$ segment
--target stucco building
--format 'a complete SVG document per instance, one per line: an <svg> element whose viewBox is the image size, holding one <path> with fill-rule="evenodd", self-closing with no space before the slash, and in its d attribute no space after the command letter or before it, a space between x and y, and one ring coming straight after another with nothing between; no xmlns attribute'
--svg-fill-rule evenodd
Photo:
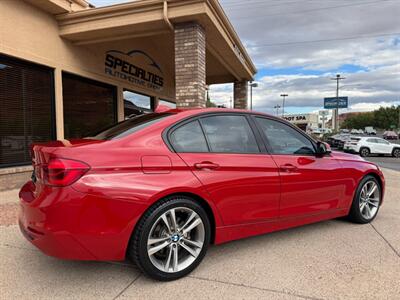
<svg viewBox="0 0 400 300"><path fill-rule="evenodd" d="M16 187L21 179L25 179L30 169L29 145L36 141L59 139L79 138L119 121L131 115L153 110L160 104L176 107L204 107L206 102L205 91L207 84L234 83L234 104L236 108L246 108L248 81L252 80L256 70L240 40L217 0L142 0L104 7L96 8L84 0L0 0L0 189Z"/></svg>

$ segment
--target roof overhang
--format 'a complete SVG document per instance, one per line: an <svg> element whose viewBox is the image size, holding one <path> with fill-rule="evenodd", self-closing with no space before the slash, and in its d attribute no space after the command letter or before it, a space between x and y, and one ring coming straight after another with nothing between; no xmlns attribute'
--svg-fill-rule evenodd
<svg viewBox="0 0 400 300"><path fill-rule="evenodd" d="M155 35L171 33L171 24L194 21L200 23L206 30L207 51L213 55L229 72L237 80L252 80L256 69L235 31L217 0L139 0L137 1L104 7L94 8L62 14L56 16L59 24L60 36L78 45L83 45ZM227 80L215 78L212 83L221 83Z"/></svg>
<svg viewBox="0 0 400 300"><path fill-rule="evenodd" d="M25 1L30 3L35 6L40 8L45 11L51 14L60 14L92 8L93 6L89 4L86 0L25 0Z"/></svg>

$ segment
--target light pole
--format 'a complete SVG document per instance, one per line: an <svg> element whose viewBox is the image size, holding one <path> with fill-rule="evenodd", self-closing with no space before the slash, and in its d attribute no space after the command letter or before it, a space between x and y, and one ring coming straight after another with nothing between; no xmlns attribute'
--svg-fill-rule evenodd
<svg viewBox="0 0 400 300"><path fill-rule="evenodd" d="M332 119L332 123L334 120L334 126L333 126L335 131L338 131L339 127L339 116L338 112L339 98L339 81L342 80L347 79L343 77L342 78L340 74L337 74L335 78L331 78L331 80L335 80L337 82L336 89L336 107L333 111Z"/></svg>
<svg viewBox="0 0 400 300"><path fill-rule="evenodd" d="M282 94L279 96L283 97L282 113L282 117L284 117L285 111L285 98L289 95L287 94Z"/></svg>
<svg viewBox="0 0 400 300"><path fill-rule="evenodd" d="M279 108L282 107L280 105L276 105L275 104L274 109L276 109L276 114L278 117L279 112Z"/></svg>
<svg viewBox="0 0 400 300"><path fill-rule="evenodd" d="M252 102L252 89L258 87L258 83L253 83L251 80L250 85L250 110L252 110L252 105L253 107Z"/></svg>

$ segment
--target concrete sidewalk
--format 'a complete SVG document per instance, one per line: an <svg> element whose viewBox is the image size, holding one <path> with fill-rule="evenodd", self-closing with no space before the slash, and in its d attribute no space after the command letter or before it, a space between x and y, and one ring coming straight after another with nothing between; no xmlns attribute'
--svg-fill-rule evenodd
<svg viewBox="0 0 400 300"><path fill-rule="evenodd" d="M11 222L1 221L0 232L0 299L93 299L150 299L154 298L175 299L186 297L194 299L340 299L400 299L400 172L385 170L387 185L385 202L376 220L370 225L357 225L341 220L333 220L211 247L201 265L188 277L174 282L162 283L148 279L130 264L64 261L45 256L24 240L16 225L5 225ZM16 206L16 192L9 192L10 199L5 199L4 194L0 195L0 210L7 210L5 206Z"/></svg>

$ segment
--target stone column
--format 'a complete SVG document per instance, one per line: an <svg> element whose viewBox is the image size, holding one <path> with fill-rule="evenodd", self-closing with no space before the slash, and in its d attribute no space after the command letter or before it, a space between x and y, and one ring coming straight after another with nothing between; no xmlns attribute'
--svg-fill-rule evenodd
<svg viewBox="0 0 400 300"><path fill-rule="evenodd" d="M234 84L234 108L239 109L247 109L248 107L248 85L249 87L248 81L236 81Z"/></svg>
<svg viewBox="0 0 400 300"><path fill-rule="evenodd" d="M205 92L206 90L206 51L205 30L197 23L183 23L175 25L175 77L176 99L177 108L202 107L206 106Z"/></svg>

